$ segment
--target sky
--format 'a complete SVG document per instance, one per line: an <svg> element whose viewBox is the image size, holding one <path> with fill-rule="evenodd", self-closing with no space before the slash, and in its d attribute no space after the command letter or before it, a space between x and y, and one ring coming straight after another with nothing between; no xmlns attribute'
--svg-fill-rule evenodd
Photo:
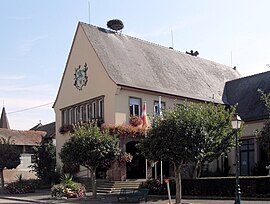
<svg viewBox="0 0 270 204"><path fill-rule="evenodd" d="M191 1L177 0L138 0L134 1L120 0L48 0L44 1L30 0L0 0L0 71L0 97L1 107L5 107L11 128L19 130L27 130L40 123L45 124L55 121L55 115L52 107L56 97L78 22L81 21L105 28L108 20L115 19L121 19L125 25L122 33L184 52L192 50L199 52L199 57L237 68L242 76L246 76L270 70L269 52L270 48L270 11L270 0L228 0L224 1L210 0L195 0Z"/></svg>

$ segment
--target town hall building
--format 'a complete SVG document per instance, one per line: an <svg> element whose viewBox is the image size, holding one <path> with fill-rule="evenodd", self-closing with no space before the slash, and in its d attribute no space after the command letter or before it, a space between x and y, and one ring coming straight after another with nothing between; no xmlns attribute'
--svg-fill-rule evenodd
<svg viewBox="0 0 270 204"><path fill-rule="evenodd" d="M186 100L196 102L210 102L233 105L239 101L239 97L243 96L248 78L242 78L236 69L208 60L199 57L190 53L186 53L126 35L110 30L79 22L76 31L64 71L56 99L53 107L56 115L56 136L57 156L63 145L70 137L69 132L58 131L64 127L82 121L97 119L107 124L128 124L130 116L141 115L143 103L147 104L147 114L153 116L157 110L158 100L161 95L163 108L172 107L176 104L181 104ZM146 172L150 172L147 177L151 177L152 166L146 164L146 159L139 156L133 159L132 164L119 168L113 168L106 172L106 178L112 180L141 179L146 177ZM249 129L243 134L248 136L247 144L251 151L247 153L246 159L251 158L246 164L253 166L258 159L254 136ZM133 138L121 138L120 145L122 150L128 152L136 152L135 144L139 141ZM245 111L242 107L246 105L245 99L239 106L239 113L241 118ZM235 170L233 157L229 162L231 174ZM249 118L252 129L257 128L258 124ZM222 166L222 161L217 160L216 164L217 168ZM57 160L58 166L62 165L59 156ZM242 173L249 175L249 168ZM259 126L264 118L260 117ZM240 90L237 84L242 84ZM212 172L217 169L208 169Z"/></svg>

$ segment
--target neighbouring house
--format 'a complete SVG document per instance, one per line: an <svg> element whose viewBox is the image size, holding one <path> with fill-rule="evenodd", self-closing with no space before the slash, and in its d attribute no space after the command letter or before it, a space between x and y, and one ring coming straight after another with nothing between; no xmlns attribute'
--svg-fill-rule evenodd
<svg viewBox="0 0 270 204"><path fill-rule="evenodd" d="M259 91L257 90L260 89L266 93L270 93L270 71L262 73L253 75L230 81L226 83L224 92L223 97L223 101L228 104L234 105L237 104L237 112L245 123L245 126L241 140L240 151L240 171L241 175L251 175L258 174L263 171L268 172L265 168L265 164L269 164L270 161L266 161L266 156L261 150L256 138L256 132L261 130L265 122L265 120L269 118L269 113L264 102L261 100ZM234 152L229 159L231 167L235 162Z"/></svg>
<svg viewBox="0 0 270 204"><path fill-rule="evenodd" d="M21 154L20 160L21 160L20 164L18 165L16 169L8 169L4 170L4 175L5 179L7 182L12 181L18 179L15 177L21 174L25 179L32 178L36 178L35 174L32 172L30 172L31 168L29 168L29 164L30 165L34 162L32 157L33 153L32 151L32 147L39 146L42 139L46 134L46 132L40 131L32 131L14 130L10 129L10 128L5 110L3 106L0 122L0 136L1 138L5 138L6 140L10 137L11 138L11 142L18 148Z"/></svg>
<svg viewBox="0 0 270 204"><path fill-rule="evenodd" d="M175 104L182 104L184 100L199 102L212 102L224 104L229 101L224 101L225 83L241 77L236 69L186 53L179 51L106 29L79 22L76 31L55 102L53 106L56 117L56 137L57 163L58 167L62 165L58 155L64 143L70 138L68 127L75 123L92 119L102 120L106 124L117 124L124 125L129 123L130 116L140 115L142 111L142 104L146 102L149 116L153 116L157 110L159 96L161 96L163 108L171 107ZM150 164L146 165L146 159L137 151L138 138L125 136L120 138L120 146L123 151L133 154L132 161L119 166L115 165L105 173L98 169L97 175L112 180L139 179L152 178L155 170ZM173 175L168 164L164 164L163 174L168 176Z"/></svg>
<svg viewBox="0 0 270 204"><path fill-rule="evenodd" d="M35 131L41 131L46 132L46 136L45 134L42 139L42 143L49 144L47 143L51 142L55 145L56 145L55 132L55 122L47 123L49 124L42 125L40 121L37 125L30 129L30 130Z"/></svg>

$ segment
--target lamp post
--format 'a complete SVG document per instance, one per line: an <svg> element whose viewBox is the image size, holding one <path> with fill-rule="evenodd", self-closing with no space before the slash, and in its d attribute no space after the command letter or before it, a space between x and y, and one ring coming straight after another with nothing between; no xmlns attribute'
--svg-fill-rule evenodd
<svg viewBox="0 0 270 204"><path fill-rule="evenodd" d="M235 131L236 141L235 139L236 145L236 150L235 148L236 154L235 153L236 161L236 191L235 204L241 204L241 192L239 178L240 171L239 160L239 146L238 131L241 126L241 119L237 114L232 120L232 127Z"/></svg>

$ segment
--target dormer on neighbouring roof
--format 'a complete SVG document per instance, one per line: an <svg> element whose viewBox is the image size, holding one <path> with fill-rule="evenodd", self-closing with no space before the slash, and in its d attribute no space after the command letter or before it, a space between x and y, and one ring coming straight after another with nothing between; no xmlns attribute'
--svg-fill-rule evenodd
<svg viewBox="0 0 270 204"><path fill-rule="evenodd" d="M5 109L5 107L3 107L2 110L2 112L0 120L0 128L3 128L10 129L9 123L8 120Z"/></svg>

